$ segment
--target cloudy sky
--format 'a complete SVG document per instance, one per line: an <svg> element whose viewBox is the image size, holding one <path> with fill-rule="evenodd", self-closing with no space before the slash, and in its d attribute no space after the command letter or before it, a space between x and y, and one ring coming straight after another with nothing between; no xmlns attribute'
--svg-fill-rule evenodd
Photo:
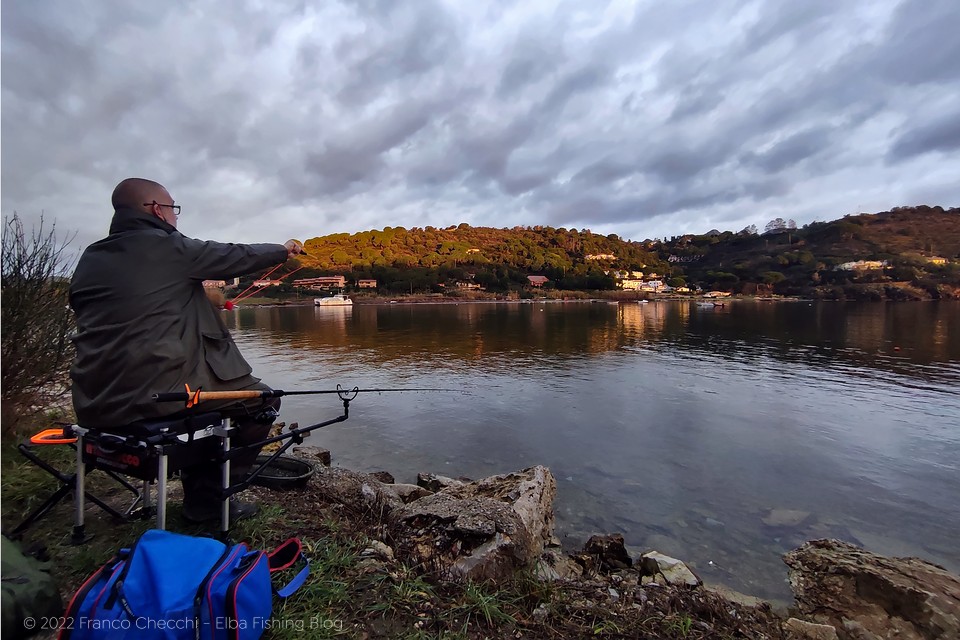
<svg viewBox="0 0 960 640"><path fill-rule="evenodd" d="M746 226L780 216L802 223L907 204L960 205L960 8L958 0L721 0L446 2L431 0L133 2L116 0L2 0L2 210L32 219L42 212L85 244L104 235L110 218L109 195L118 180L136 175L164 182L183 209L179 228L189 236L230 241L273 241L394 226L539 225L585 228L633 239Z"/></svg>

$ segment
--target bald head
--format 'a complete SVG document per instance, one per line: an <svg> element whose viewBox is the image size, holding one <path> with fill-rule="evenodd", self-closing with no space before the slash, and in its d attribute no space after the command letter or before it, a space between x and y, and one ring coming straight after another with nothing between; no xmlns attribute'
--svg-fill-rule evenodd
<svg viewBox="0 0 960 640"><path fill-rule="evenodd" d="M112 204L115 210L124 209L133 209L142 211L150 214L151 207L143 205L154 201L168 203L172 200L167 190L159 183L141 178L129 178L120 182L115 188L112 195Z"/></svg>

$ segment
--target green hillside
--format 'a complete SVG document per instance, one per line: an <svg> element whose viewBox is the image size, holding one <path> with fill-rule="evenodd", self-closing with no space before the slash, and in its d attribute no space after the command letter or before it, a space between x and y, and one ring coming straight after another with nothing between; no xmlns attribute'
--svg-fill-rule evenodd
<svg viewBox="0 0 960 640"><path fill-rule="evenodd" d="M584 230L544 227L486 228L462 224L441 229L432 227L406 229L401 227L350 234L337 234L309 239L304 244L309 255L300 260L306 274L350 273L352 278L376 278L383 289L398 291L437 289L440 284L459 281L472 281L492 291L504 291L526 285L526 275L544 275L549 278L553 287L565 289L611 289L616 287L614 279L605 273L612 267L638 269L667 267L658 254L647 249L643 243L622 240L615 235L603 236ZM613 255L615 259L594 259L603 255Z"/></svg>
<svg viewBox="0 0 960 640"><path fill-rule="evenodd" d="M954 297L960 279L960 210L923 206L897 209L887 212L849 216L829 222L817 222L794 230L771 221L771 230L762 234L741 231L677 237L655 247L675 267L679 267L687 280L705 287L748 293L782 293L834 298L887 298ZM883 267L845 269L840 265L861 260L886 263ZM938 264L940 258L946 259L946 264Z"/></svg>
<svg viewBox="0 0 960 640"><path fill-rule="evenodd" d="M302 267L295 278L343 273L350 283L362 278L376 279L380 293L451 291L458 283L471 282L495 293L525 289L528 275L543 275L549 279L548 288L571 290L606 290L618 288L617 272L640 271L657 274L670 285L745 293L800 295L834 298L899 298L956 297L960 283L960 209L922 206L846 217L829 222L818 222L799 227L778 219L768 224L764 234L753 228L636 242L583 230L543 227L486 228L462 224L445 228L412 228L394 227L351 234L335 234L308 239L304 245L309 255L290 262L288 269ZM868 268L843 268L844 263L869 260Z"/></svg>

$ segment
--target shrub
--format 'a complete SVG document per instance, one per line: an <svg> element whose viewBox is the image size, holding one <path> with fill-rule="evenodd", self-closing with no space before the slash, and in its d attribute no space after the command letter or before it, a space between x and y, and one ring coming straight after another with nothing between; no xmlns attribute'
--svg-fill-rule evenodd
<svg viewBox="0 0 960 640"><path fill-rule="evenodd" d="M73 238L58 239L54 224L45 230L43 219L27 234L17 213L5 220L2 242L2 306L0 310L0 323L2 327L2 357L0 361L0 381L2 385L3 425L6 431L14 429L19 418L41 411L66 393L73 352L69 337L73 329L73 315L68 305L69 274L73 264L65 250Z"/></svg>

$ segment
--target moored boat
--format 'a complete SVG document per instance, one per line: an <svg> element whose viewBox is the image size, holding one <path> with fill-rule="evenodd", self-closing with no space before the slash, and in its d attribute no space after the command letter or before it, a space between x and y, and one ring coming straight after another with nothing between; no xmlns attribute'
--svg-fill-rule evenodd
<svg viewBox="0 0 960 640"><path fill-rule="evenodd" d="M314 301L315 306L352 306L354 301L344 294L335 294L331 296L322 298L315 298Z"/></svg>

